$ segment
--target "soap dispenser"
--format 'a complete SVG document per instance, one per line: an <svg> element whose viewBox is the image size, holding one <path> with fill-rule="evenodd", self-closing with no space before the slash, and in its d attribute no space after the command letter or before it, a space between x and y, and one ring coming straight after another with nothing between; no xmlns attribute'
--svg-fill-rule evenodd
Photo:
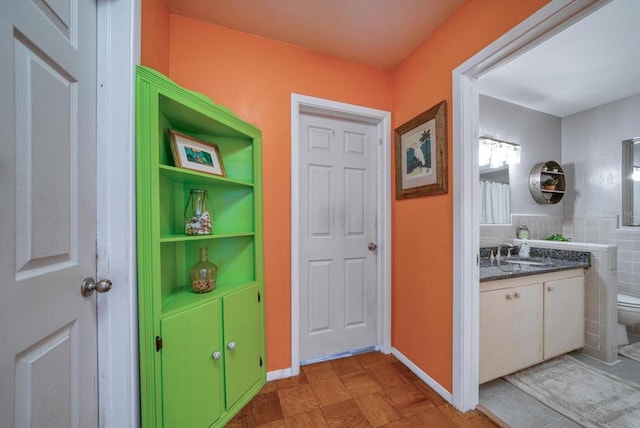
<svg viewBox="0 0 640 428"><path fill-rule="evenodd" d="M523 239L519 249L519 251L518 255L521 257L529 257L529 252L530 248L528 243L526 239Z"/></svg>

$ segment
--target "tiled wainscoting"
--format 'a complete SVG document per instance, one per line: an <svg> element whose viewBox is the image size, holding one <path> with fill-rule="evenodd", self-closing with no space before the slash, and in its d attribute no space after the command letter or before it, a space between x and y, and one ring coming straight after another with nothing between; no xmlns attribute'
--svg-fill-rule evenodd
<svg viewBox="0 0 640 428"><path fill-rule="evenodd" d="M559 216L529 215L519 215L513 214L511 224L505 225L480 225L480 247L494 247L502 243L512 243L516 236L517 229L521 225L527 225L530 231L530 239L544 239L550 235L562 231L563 217Z"/></svg>
<svg viewBox="0 0 640 428"><path fill-rule="evenodd" d="M616 246L611 245L565 242L530 240L530 247L562 249L580 251L587 251L591 253L591 267L585 271L585 341L584 353L609 363L617 361L617 310L616 306L617 298Z"/></svg>
<svg viewBox="0 0 640 428"><path fill-rule="evenodd" d="M619 292L631 295L640 298L640 227L630 227L618 228L618 216L610 217L576 217L564 219L562 231L567 236L572 237L574 242L590 242L617 246L617 282ZM640 325L629 329L631 333L640 334Z"/></svg>

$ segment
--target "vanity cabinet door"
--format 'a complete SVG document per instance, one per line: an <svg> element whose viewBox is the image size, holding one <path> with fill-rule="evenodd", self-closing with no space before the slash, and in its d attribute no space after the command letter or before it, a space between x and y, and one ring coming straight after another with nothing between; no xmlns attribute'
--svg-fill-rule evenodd
<svg viewBox="0 0 640 428"><path fill-rule="evenodd" d="M542 287L541 282L527 285L482 292L480 294L480 367L479 382L483 383L542 361Z"/></svg>
<svg viewBox="0 0 640 428"><path fill-rule="evenodd" d="M544 360L584 347L584 274L569 278L544 282Z"/></svg>

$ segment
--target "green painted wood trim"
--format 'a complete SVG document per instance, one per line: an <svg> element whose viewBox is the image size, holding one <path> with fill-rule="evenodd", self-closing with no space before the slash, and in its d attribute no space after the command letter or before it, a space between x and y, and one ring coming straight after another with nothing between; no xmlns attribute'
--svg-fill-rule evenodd
<svg viewBox="0 0 640 428"><path fill-rule="evenodd" d="M151 187L153 172L152 163L146 160L149 150L146 130L152 128L152 115L148 113L154 110L157 98L156 94L149 83L138 76L136 82L136 190L137 208L136 212L138 249L137 256L138 289L139 333L139 357L141 408L141 418L143 426L158 426L155 402L156 401L155 338L154 332L159 330L154 323L154 294L153 289L154 267L153 256L155 251L140 246L140 242L152 243L154 239L152 227L139 227L149 222L150 218L149 212L142 207L153 207Z"/></svg>
<svg viewBox="0 0 640 428"><path fill-rule="evenodd" d="M255 237L254 241L255 249L255 273L259 291L261 295L260 318L266 326L265 309L265 305L266 299L264 285L264 243L263 239L264 235L263 226L263 195L262 162L262 138L259 136L254 139L254 197L255 225ZM264 363L263 386L266 382L266 370L267 364L266 341L266 335L262 344L262 351Z"/></svg>
<svg viewBox="0 0 640 428"><path fill-rule="evenodd" d="M144 66L137 66L137 75L155 86L159 92L164 93L177 95L181 103L194 109L200 111L207 111L211 112L215 115L217 120L226 125L233 124L233 126L241 132L249 136L258 136L262 133L256 126L240 119L229 109L219 104L215 104L211 99L200 93L183 88L162 74L154 70Z"/></svg>

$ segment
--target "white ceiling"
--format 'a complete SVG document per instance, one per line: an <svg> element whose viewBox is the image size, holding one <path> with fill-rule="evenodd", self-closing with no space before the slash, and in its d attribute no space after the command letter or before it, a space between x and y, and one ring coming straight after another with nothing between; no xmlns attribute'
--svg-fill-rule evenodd
<svg viewBox="0 0 640 428"><path fill-rule="evenodd" d="M210 22L233 29L304 47L316 51L385 69L392 69L401 62L459 7L465 0L165 0L172 13ZM480 79L480 90L483 94L557 116L563 117L635 94L640 93L640 0L615 0L589 16L498 69L492 71Z"/></svg>
<svg viewBox="0 0 640 428"><path fill-rule="evenodd" d="M480 78L480 93L559 117L564 117L636 94L640 93L640 0L615 0L512 61Z"/></svg>
<svg viewBox="0 0 640 428"><path fill-rule="evenodd" d="M392 69L408 56L416 48L462 4L465 0L167 0L167 5L172 13L210 22L233 29L304 47L316 51L385 69Z"/></svg>

